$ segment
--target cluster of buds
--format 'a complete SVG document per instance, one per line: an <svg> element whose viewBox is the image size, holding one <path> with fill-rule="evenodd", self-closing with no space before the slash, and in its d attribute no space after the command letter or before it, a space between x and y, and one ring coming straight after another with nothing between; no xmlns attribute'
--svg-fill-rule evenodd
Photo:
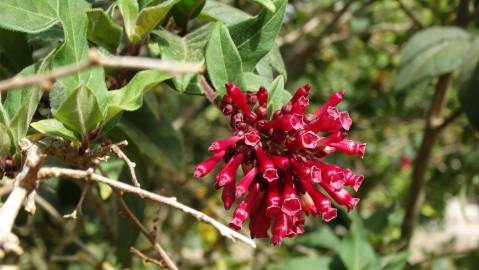
<svg viewBox="0 0 479 270"><path fill-rule="evenodd" d="M268 120L268 91L262 87L255 93L243 93L235 84L226 84L227 93L222 100L221 108L224 114L230 117L234 136L213 142L208 149L213 155L195 167L194 177L201 178L210 173L220 161L224 160L225 164L215 177L215 189L223 188L222 197L225 209L229 210L235 200L243 198L236 208L229 226L236 230L240 230L244 222L249 218L249 230L252 238L269 238L268 230L271 226L272 241L273 245L279 245L284 237L291 237L303 233L304 215L320 215L327 222L337 217L337 209L332 206L330 198L338 204L343 205L350 211L358 204L360 198L354 198L345 187L349 187L357 191L365 177L354 174L350 169L344 169L320 160L326 155L336 152L363 157L366 145L345 139L352 122L347 112L339 111L336 106L344 96L344 92L335 93L321 106L311 114L306 114L309 101L310 86L306 85L299 88L289 102L279 110L272 113L272 117ZM236 173L240 166L244 176L236 182Z"/></svg>
<svg viewBox="0 0 479 270"><path fill-rule="evenodd" d="M10 178L14 178L17 174L17 172L19 169L19 162L15 159L13 159L9 156L1 156L0 159L0 180L2 179L4 175Z"/></svg>

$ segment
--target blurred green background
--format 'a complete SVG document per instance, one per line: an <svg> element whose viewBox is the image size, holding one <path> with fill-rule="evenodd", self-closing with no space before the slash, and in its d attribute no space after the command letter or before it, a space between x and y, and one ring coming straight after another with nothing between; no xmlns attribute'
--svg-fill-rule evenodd
<svg viewBox="0 0 479 270"><path fill-rule="evenodd" d="M144 223L150 228L155 228L159 240L181 269L389 269L477 269L479 264L479 165L478 136L464 115L460 115L436 137L428 164L417 223L408 249L400 233L410 189L412 169L419 149L423 138L425 122L436 87L437 76L432 76L402 89L397 89L402 53L406 43L416 32L430 27L456 24L460 0L358 0L354 1L312 0L289 1L284 22L277 42L284 60L288 76L286 87L291 91L306 83L312 84L312 107L319 105L334 91L344 89L347 95L339 107L350 112L353 122L349 138L368 143L364 160L334 154L327 159L366 176L359 193L361 203L352 213L340 212L338 218L328 224L315 217L307 217L304 235L284 241L280 247L273 247L268 242L257 240L258 247L253 249L243 243L231 241L222 237L215 229L181 212L132 197L126 197L132 206L144 210ZM213 139L229 136L228 120L202 96L180 94L163 85L152 92L141 110L124 115L121 123L109 136L114 141L126 138L135 142L128 147L129 157L136 161L143 186L166 195L170 195L227 223L232 213L223 211L219 193L214 190L211 176L201 180L192 179L193 165L208 157L207 148ZM27 253L19 258L22 269L115 269L132 260L131 269L155 269L136 258L130 259L129 246L135 243L140 248L149 246L143 235L138 238L134 226L121 216L116 200L107 187L99 186L91 191L84 206L84 215L76 221L55 218L55 214L65 215L74 208L82 187L71 181L50 181L41 185L40 194L59 211L50 214L41 207L35 217L21 216L17 230ZM454 71L445 97L444 114L448 114L458 109L459 72ZM471 12L465 27L471 33L477 33L479 1L467 1ZM120 162L110 162L102 168L113 178L129 175ZM253 15L259 7L246 1L236 0L227 2ZM127 123L135 123L136 129L129 129ZM148 144L147 150L135 144Z"/></svg>

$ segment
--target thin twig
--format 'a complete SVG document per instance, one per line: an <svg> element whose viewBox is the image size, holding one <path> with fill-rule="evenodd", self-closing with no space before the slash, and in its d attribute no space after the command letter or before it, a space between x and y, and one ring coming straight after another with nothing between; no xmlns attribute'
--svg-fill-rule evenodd
<svg viewBox="0 0 479 270"><path fill-rule="evenodd" d="M433 127L437 121L442 118L442 112L444 99L445 95L451 75L452 74L448 73L439 77L438 81L436 85L436 90L433 98L428 116L426 120L423 136L420 148L413 164L411 179L411 183L409 190L406 210L401 230L401 236L406 242L405 248L407 247L411 238L415 225L417 212L421 203L421 196L425 180L425 176L434 144L439 133L437 129Z"/></svg>
<svg viewBox="0 0 479 270"><path fill-rule="evenodd" d="M398 2L399 6L403 12L407 15L418 29L422 29L424 27L423 25L414 14L408 7L404 5L401 0L395 0Z"/></svg>
<svg viewBox="0 0 479 270"><path fill-rule="evenodd" d="M63 217L67 219L71 219L75 220L78 218L78 214L82 215L82 209L85 198L90 189L90 183L86 183L82 191L81 196L74 210L69 214L65 214Z"/></svg>
<svg viewBox="0 0 479 270"><path fill-rule="evenodd" d="M137 249L133 247L130 247L130 252L135 255L141 258L145 263L150 262L158 266L159 267L165 267L165 264L161 261L157 260L146 255Z"/></svg>
<svg viewBox="0 0 479 270"><path fill-rule="evenodd" d="M125 162L130 171L130 172L132 179L133 184L137 187L140 187L140 184L137 178L135 171L136 163L131 161L126 154L122 151L118 145L112 145L111 150L115 153L117 157ZM123 145L128 145L128 142L125 140Z"/></svg>
<svg viewBox="0 0 479 270"><path fill-rule="evenodd" d="M203 64L195 63L181 63L163 60L144 57L120 56L103 56L95 49L90 49L89 58L85 61L61 67L48 72L29 76L18 75L9 79L0 81L0 92L3 92L19 88L37 85L38 86L42 86L55 79L76 73L80 71L98 66L113 68L140 69L151 69L163 71L175 74L194 73L202 72L204 68Z"/></svg>
<svg viewBox="0 0 479 270"><path fill-rule="evenodd" d="M141 197L149 199L153 201L171 206L191 215L203 222L211 224L214 227L224 236L232 240L240 240L253 247L256 247L255 241L233 230L219 222L213 218L201 212L179 202L173 197L165 197L124 183L120 181L116 181L96 174L91 174L91 181L103 183L113 188L126 192L135 194ZM44 179L63 176L68 177L65 179L76 179L85 181L85 178L88 177L86 171L54 167L48 168L41 168L37 175L38 179Z"/></svg>
<svg viewBox="0 0 479 270"><path fill-rule="evenodd" d="M203 75L200 75L199 78L200 81L199 82L204 92L206 97L211 103L215 105L215 101L216 95L215 91L209 84L206 79Z"/></svg>
<svg viewBox="0 0 479 270"><path fill-rule="evenodd" d="M321 20L319 16L315 16L309 20L303 25L297 29L293 31L289 32L289 33L282 37L279 37L276 43L279 47L289 44L295 43L297 40L306 34L311 32L315 30L319 25Z"/></svg>
<svg viewBox="0 0 479 270"><path fill-rule="evenodd" d="M170 269L174 270L178 270L178 267L176 265L159 243L155 241L155 237L145 227L131 210L123 198L122 193L117 191L118 198L121 207L123 211L130 220L139 228L142 233L151 243L164 262L164 266Z"/></svg>

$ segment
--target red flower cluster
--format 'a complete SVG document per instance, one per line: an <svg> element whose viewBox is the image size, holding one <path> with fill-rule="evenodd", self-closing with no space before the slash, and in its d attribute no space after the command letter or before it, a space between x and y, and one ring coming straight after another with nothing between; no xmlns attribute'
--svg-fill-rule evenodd
<svg viewBox="0 0 479 270"><path fill-rule="evenodd" d="M363 158L366 145L344 139L352 123L348 113L339 111L336 106L344 96L344 92L335 93L321 106L311 114L305 114L309 101L308 97L310 86L306 85L298 89L290 101L279 110L273 112L271 121L267 119L268 91L262 87L255 93L243 93L236 85L226 84L227 94L223 97L221 107L224 114L230 116L233 133L232 137L214 141L208 149L214 156L197 165L194 174L196 178L204 177L223 159L225 164L215 177L215 188L223 188L222 198L225 209L229 209L235 200L245 196L234 212L233 218L229 225L236 230L240 230L245 220L249 218L249 230L252 238L269 238L268 230L271 225L272 243L278 246L284 237L290 237L303 233L304 215L321 215L323 220L327 222L337 217L337 209L332 207L330 199L323 193L328 194L337 204L344 205L350 212L360 200L354 197L343 187L350 186L357 192L364 178L355 174L350 170L320 161L322 157L337 151L349 155L358 155ZM236 173L240 165L244 174L240 180L236 181ZM320 131L324 136L317 135Z"/></svg>

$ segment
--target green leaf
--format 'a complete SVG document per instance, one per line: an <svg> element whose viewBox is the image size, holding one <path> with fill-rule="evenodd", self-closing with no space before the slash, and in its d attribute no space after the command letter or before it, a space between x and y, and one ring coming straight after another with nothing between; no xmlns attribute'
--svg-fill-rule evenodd
<svg viewBox="0 0 479 270"><path fill-rule="evenodd" d="M157 30L153 32L159 44L162 59L178 62L183 62L204 63L204 50L209 38L212 29L211 25L206 25L190 33L184 37L181 37L163 29ZM196 76L195 74L178 75L173 80L176 90L182 92L186 91L192 78Z"/></svg>
<svg viewBox="0 0 479 270"><path fill-rule="evenodd" d="M0 156L9 154L10 152L11 141L10 140L9 131L7 127L1 123L0 124Z"/></svg>
<svg viewBox="0 0 479 270"><path fill-rule="evenodd" d="M39 132L45 135L64 138L65 139L75 142L79 142L79 140L75 133L71 130L66 127L59 121L55 119L47 119L31 123L31 126Z"/></svg>
<svg viewBox="0 0 479 270"><path fill-rule="evenodd" d="M89 4L82 0L78 0L70 1L59 1L59 17L62 23L65 34L65 41L59 49L53 63L54 68L74 63L78 63L88 59L88 53L89 53L87 40L88 18L86 13L90 8ZM106 104L107 90L105 80L104 71L102 67L97 67L68 76L59 79L67 95L76 90L81 84L90 89L94 89L93 93L100 108L106 108Z"/></svg>
<svg viewBox="0 0 479 270"><path fill-rule="evenodd" d="M221 96L225 94L225 83L235 81L238 76L243 72L242 62L238 51L231 37L227 28L222 23L216 23L209 40L206 50L206 61L208 74L211 81L218 94Z"/></svg>
<svg viewBox="0 0 479 270"><path fill-rule="evenodd" d="M395 81L395 90L401 90L407 88L424 80L453 71L462 64L464 58L467 54L474 40L474 36L467 32L459 28L453 27L432 27L417 33L408 41L401 55L401 62L398 75Z"/></svg>
<svg viewBox="0 0 479 270"><path fill-rule="evenodd" d="M292 96L289 92L284 89L284 77L280 75L272 82L272 83L269 89L269 96L268 107L270 112L274 112L280 108L290 100Z"/></svg>
<svg viewBox="0 0 479 270"><path fill-rule="evenodd" d="M479 99L479 88L477 87L479 84L479 42L477 40L469 52L466 60L461 68L460 80L459 81L460 85L459 92L459 100L462 108L470 122L476 130L479 130L479 107L477 106L477 102Z"/></svg>
<svg viewBox="0 0 479 270"><path fill-rule="evenodd" d="M304 257L288 258L284 259L279 262L272 264L268 265L267 270L290 270L294 269L295 270L326 269L330 269L330 265L333 258L327 257L302 256Z"/></svg>
<svg viewBox="0 0 479 270"><path fill-rule="evenodd" d="M243 62L243 67L245 71L252 71L256 64L272 49L282 24L287 2L286 0L275 0L275 4L277 11L273 13L266 9L265 9L256 17L229 26L231 36L237 46Z"/></svg>
<svg viewBox="0 0 479 270"><path fill-rule="evenodd" d="M181 0L169 0L160 4L142 9L138 16L137 21L136 19L135 35L133 35L131 41L136 42L141 41L139 40L149 34L154 27L161 21L174 5Z"/></svg>
<svg viewBox="0 0 479 270"><path fill-rule="evenodd" d="M12 30L29 33L36 33L44 31L58 22L56 10L57 0L2 0L0 3L0 27Z"/></svg>
<svg viewBox="0 0 479 270"><path fill-rule="evenodd" d="M315 232L305 234L300 236L296 239L296 243L312 247L321 247L329 249L333 251L337 252L340 244L340 241L331 228L323 225L320 229L313 231Z"/></svg>
<svg viewBox="0 0 479 270"><path fill-rule="evenodd" d="M141 39L136 33L136 21L138 14L139 10L138 3L136 0L118 0L117 2L119 10L122 15L125 27L125 29L127 36L130 41L137 40L137 41Z"/></svg>
<svg viewBox="0 0 479 270"><path fill-rule="evenodd" d="M54 117L70 129L79 133L83 138L88 135L90 131L97 127L103 120L102 110L93 92L86 86L80 86L69 95L60 106L56 112L53 113Z"/></svg>
<svg viewBox="0 0 479 270"><path fill-rule="evenodd" d="M237 23L251 18L252 16L242 10L238 9L226 4L212 0L207 0L205 5L200 14L200 18L205 19L211 21L219 21L224 23L227 25Z"/></svg>
<svg viewBox="0 0 479 270"><path fill-rule="evenodd" d="M3 105L4 109L4 123L9 128L14 150L15 149L16 151L19 140L26 135L31 120L35 112L43 93L38 87L28 87L9 92ZM31 75L35 73L36 67L32 65L24 69L20 74L23 75Z"/></svg>
<svg viewBox="0 0 479 270"><path fill-rule="evenodd" d="M107 120L111 119L121 111L134 111L142 106L144 93L163 81L172 77L172 75L161 71L149 70L138 72L129 82L129 83L120 89L112 91L109 91L108 99Z"/></svg>
<svg viewBox="0 0 479 270"><path fill-rule="evenodd" d="M258 90L261 86L265 87L268 89L269 88L272 81L272 79L250 72L243 72L238 78L237 76L236 80L232 82L235 83L239 87L245 91L254 91Z"/></svg>
<svg viewBox="0 0 479 270"><path fill-rule="evenodd" d="M354 214L349 214L352 219L352 224L346 236L342 240L340 244L337 248L337 251L342 261L346 267L350 270L355 270L372 269L377 266L377 258L372 247L369 243L366 237L360 218Z"/></svg>
<svg viewBox="0 0 479 270"><path fill-rule="evenodd" d="M159 111L159 106L155 101L155 97L151 91L145 98L146 106L142 106L140 110L127 114L117 126L123 133L127 135L129 142L139 149L140 153L162 168L167 167L173 168L180 173L184 171L184 153L183 146L180 134L174 129L161 111Z"/></svg>
<svg viewBox="0 0 479 270"><path fill-rule="evenodd" d="M188 21L196 17L201 11L205 4L206 0L181 0L172 8L171 13L173 16L177 25L185 29L187 26Z"/></svg>
<svg viewBox="0 0 479 270"><path fill-rule="evenodd" d="M401 270L405 269L409 255L409 251L404 251L397 254L386 256L381 259L381 265L380 269L385 270Z"/></svg>
<svg viewBox="0 0 479 270"><path fill-rule="evenodd" d="M261 74L262 71L270 72L272 71L276 71L286 79L287 79L287 74L284 62L279 49L277 45L274 45L271 51L265 56L260 60L256 66L256 70ZM265 70L267 69L268 71Z"/></svg>
<svg viewBox="0 0 479 270"><path fill-rule="evenodd" d="M120 43L122 34L122 28L118 24L114 23L110 17L106 13L103 9L98 8L87 11L88 19L88 27L87 36L89 40L98 45L102 46L112 53L114 53Z"/></svg>
<svg viewBox="0 0 479 270"><path fill-rule="evenodd" d="M275 12L276 11L276 7L273 1L271 0L250 0L251 2L256 3L262 6L267 9L271 12Z"/></svg>

